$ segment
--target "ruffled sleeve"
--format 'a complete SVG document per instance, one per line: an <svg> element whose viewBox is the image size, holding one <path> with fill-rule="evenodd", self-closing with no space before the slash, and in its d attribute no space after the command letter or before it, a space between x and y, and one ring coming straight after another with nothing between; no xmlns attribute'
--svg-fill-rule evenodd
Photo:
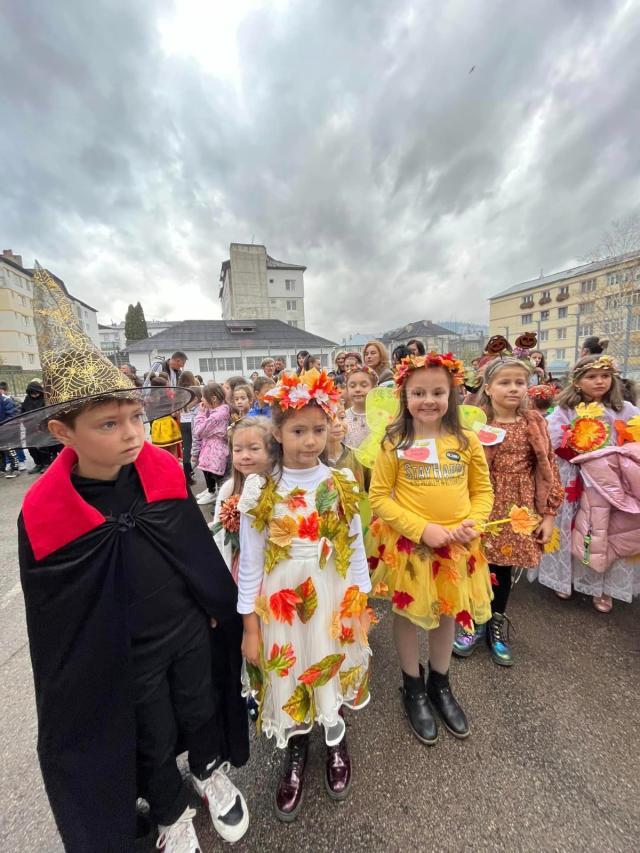
<svg viewBox="0 0 640 853"><path fill-rule="evenodd" d="M264 476L257 474L250 474L246 479L241 496L238 503L238 509L242 514L246 514L257 505L261 491L266 482Z"/></svg>

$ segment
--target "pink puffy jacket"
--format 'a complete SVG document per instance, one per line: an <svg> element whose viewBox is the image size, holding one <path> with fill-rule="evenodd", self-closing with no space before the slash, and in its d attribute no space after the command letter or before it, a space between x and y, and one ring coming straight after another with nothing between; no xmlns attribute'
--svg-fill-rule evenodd
<svg viewBox="0 0 640 853"><path fill-rule="evenodd" d="M572 554L597 572L605 572L616 559L640 554L640 443L635 442L618 447L607 447L594 452L573 457L572 463L580 465L584 487L572 532ZM586 547L585 536L591 536L590 548Z"/></svg>

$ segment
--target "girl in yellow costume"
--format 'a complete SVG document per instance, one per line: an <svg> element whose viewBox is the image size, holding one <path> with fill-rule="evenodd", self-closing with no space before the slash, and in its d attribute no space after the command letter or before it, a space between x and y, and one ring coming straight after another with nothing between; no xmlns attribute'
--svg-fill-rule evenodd
<svg viewBox="0 0 640 853"><path fill-rule="evenodd" d="M483 447L475 434L461 428L458 418L458 386L464 381L464 365L450 354L404 357L396 371L395 380L400 396L400 414L387 430L375 463L369 495L373 512L377 519L371 527L378 540L377 564L372 579L374 595L392 599L394 640L403 673L403 703L413 732L423 743L434 744L437 738L437 728L431 709L432 705L455 737L464 738L470 733L466 716L451 691L448 674L456 623L468 627L491 619L491 585L488 565L480 547L480 526L487 521L493 505L493 494ZM429 674L427 682L419 658L418 627L429 632Z"/></svg>

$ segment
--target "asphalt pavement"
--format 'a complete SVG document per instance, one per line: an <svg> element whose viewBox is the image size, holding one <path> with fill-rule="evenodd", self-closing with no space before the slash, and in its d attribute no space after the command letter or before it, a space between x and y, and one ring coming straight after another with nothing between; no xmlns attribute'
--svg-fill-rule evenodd
<svg viewBox="0 0 640 853"><path fill-rule="evenodd" d="M585 596L562 602L549 591L522 579L512 594L510 609L516 632L513 644L516 663L510 670L496 667L483 647L471 659L452 663L452 684L470 718L472 735L461 743L442 730L437 745L425 748L409 732L398 697L400 678L390 636L391 621L385 607L378 607L381 623L372 631L372 703L359 713L348 712L348 736L355 780L348 800L337 804L328 798L323 786L324 751L317 732L313 740L303 809L294 825L284 825L274 817L272 799L282 757L269 740L253 737L250 763L230 775L245 795L251 815L250 829L235 851L264 851L475 851L636 851L640 834L640 603L617 604L610 615L597 614ZM16 480L0 480L0 516L4 535L0 557L0 740L3 750L3 772L0 778L0 850L10 853L58 853L62 848L45 796L36 755L36 715L17 558L16 521L23 493L33 478L23 475ZM204 853L224 849L201 807L195 823Z"/></svg>

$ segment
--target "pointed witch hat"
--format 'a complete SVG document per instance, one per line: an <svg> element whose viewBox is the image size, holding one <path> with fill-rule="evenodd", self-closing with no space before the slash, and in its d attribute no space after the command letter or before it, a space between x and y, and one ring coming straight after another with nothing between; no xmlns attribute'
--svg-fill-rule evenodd
<svg viewBox="0 0 640 853"><path fill-rule="evenodd" d="M111 362L103 354L79 326L69 298L57 281L36 262L33 303L34 320L42 370L45 406L9 420L0 425L0 450L21 447L40 447L52 444L56 441L48 431L47 422L57 415L77 409L89 401L122 398L142 402L146 421L150 421L170 414L184 407L194 396L188 388L153 387L139 389Z"/></svg>

